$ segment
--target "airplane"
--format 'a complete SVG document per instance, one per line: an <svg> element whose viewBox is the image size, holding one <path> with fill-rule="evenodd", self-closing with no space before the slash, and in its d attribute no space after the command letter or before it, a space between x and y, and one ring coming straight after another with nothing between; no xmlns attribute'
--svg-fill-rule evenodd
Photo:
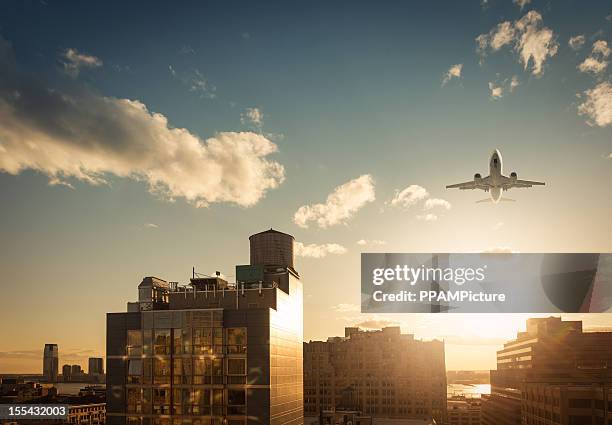
<svg viewBox="0 0 612 425"><path fill-rule="evenodd" d="M476 202L478 203L485 202L497 203L501 201L508 201L512 202L515 200L502 197L502 192L514 188L528 188L537 185L546 185L542 182L525 180L519 180L516 172L511 172L509 176L504 176L502 169L502 159L500 151L496 149L491 156L489 164L490 173L488 177L483 177L477 172L472 181L445 186L447 189L452 188L457 188L462 190L473 189L480 189L490 193L490 197Z"/></svg>

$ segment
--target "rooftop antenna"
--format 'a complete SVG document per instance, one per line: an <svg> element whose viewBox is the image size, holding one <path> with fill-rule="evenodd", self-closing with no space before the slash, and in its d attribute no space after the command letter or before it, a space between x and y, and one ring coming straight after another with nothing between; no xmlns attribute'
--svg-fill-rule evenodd
<svg viewBox="0 0 612 425"><path fill-rule="evenodd" d="M195 279L195 266L193 266L192 269L192 278Z"/></svg>

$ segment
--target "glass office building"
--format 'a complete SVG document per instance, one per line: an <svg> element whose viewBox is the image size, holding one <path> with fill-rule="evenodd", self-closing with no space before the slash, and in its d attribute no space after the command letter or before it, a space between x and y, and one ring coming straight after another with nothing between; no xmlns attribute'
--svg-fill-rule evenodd
<svg viewBox="0 0 612 425"><path fill-rule="evenodd" d="M192 276L189 285L181 286L153 277L144 278L139 287L139 302L128 304L128 312L107 314L107 424L190 424L194 425L225 424L303 424L303 380L302 357L303 323L302 288L299 276L293 268L293 236L271 230L251 236L251 250L268 250L251 254L251 265L236 266L236 283L231 283L219 277ZM267 262L271 259L282 264L252 264Z"/></svg>

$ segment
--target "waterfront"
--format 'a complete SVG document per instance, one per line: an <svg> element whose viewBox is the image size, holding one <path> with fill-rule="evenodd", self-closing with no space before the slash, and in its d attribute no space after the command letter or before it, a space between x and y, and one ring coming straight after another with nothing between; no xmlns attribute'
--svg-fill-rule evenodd
<svg viewBox="0 0 612 425"><path fill-rule="evenodd" d="M474 398L480 398L482 394L490 394L491 390L490 384L475 384L471 385L461 384L448 384L447 387L447 396L462 396Z"/></svg>

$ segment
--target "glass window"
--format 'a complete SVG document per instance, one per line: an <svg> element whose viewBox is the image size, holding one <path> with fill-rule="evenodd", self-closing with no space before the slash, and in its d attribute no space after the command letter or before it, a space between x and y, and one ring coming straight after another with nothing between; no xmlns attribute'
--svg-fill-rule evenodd
<svg viewBox="0 0 612 425"><path fill-rule="evenodd" d="M227 402L228 406L228 414L246 414L246 389L229 389L227 395L228 393L228 398Z"/></svg>
<svg viewBox="0 0 612 425"><path fill-rule="evenodd" d="M157 355L166 355L170 354L171 341L170 336L170 329L162 329L160 330L155 330L154 333L155 337L154 340L154 353Z"/></svg>
<svg viewBox="0 0 612 425"><path fill-rule="evenodd" d="M174 354L181 354L183 353L182 348L183 350L182 337L182 330L180 329L173 329L172 333L173 337L173 350ZM185 353L190 355L190 352Z"/></svg>
<svg viewBox="0 0 612 425"><path fill-rule="evenodd" d="M181 358L175 358L173 361L173 383L176 384L181 384L182 382L182 376L183 370L182 365L183 359ZM189 359L184 359L187 360Z"/></svg>
<svg viewBox="0 0 612 425"><path fill-rule="evenodd" d="M246 375L246 359L242 358L227 358L227 375Z"/></svg>
<svg viewBox="0 0 612 425"><path fill-rule="evenodd" d="M150 329L145 329L143 332L143 353L146 355L152 355L153 353L153 349L152 330Z"/></svg>
<svg viewBox="0 0 612 425"><path fill-rule="evenodd" d="M246 328L227 328L227 341L228 353L242 353L246 352L247 341L246 338Z"/></svg>
<svg viewBox="0 0 612 425"><path fill-rule="evenodd" d="M215 415L219 416L223 414L224 400L223 394L223 390L221 389L213 389L212 392L212 414Z"/></svg>
<svg viewBox="0 0 612 425"><path fill-rule="evenodd" d="M142 353L142 330L127 330L127 356L140 356Z"/></svg>
<svg viewBox="0 0 612 425"><path fill-rule="evenodd" d="M221 358L216 358L212 360L212 383L215 384L223 384L223 359Z"/></svg>
<svg viewBox="0 0 612 425"><path fill-rule="evenodd" d="M170 362L168 359L160 358L154 358L154 384L161 384L170 383Z"/></svg>
<svg viewBox="0 0 612 425"><path fill-rule="evenodd" d="M127 388L127 413L142 413L142 390L139 388Z"/></svg>
<svg viewBox="0 0 612 425"><path fill-rule="evenodd" d="M153 414L169 414L170 410L170 389L161 389L153 388Z"/></svg>
<svg viewBox="0 0 612 425"><path fill-rule="evenodd" d="M193 332L193 354L208 354L212 353L212 328L194 328L192 332Z"/></svg>
<svg viewBox="0 0 612 425"><path fill-rule="evenodd" d="M128 378L127 380L129 384L137 384L142 383L143 363L142 359L130 359L128 365Z"/></svg>
<svg viewBox="0 0 612 425"><path fill-rule="evenodd" d="M183 347L182 348L182 352L185 354L190 354L192 353L191 338L191 329L187 328L181 330Z"/></svg>
<svg viewBox="0 0 612 425"><path fill-rule="evenodd" d="M153 359L148 358L150 359L143 359L143 383L146 384L152 384L152 361Z"/></svg>

